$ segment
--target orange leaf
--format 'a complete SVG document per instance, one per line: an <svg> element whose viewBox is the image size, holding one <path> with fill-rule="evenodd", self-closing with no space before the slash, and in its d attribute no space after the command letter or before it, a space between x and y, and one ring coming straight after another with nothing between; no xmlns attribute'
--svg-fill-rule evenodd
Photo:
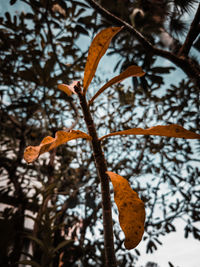
<svg viewBox="0 0 200 267"><path fill-rule="evenodd" d="M144 75L145 74L142 69L141 67L132 65L134 66L129 66L126 70L119 75L113 78L109 81L100 89L98 91L92 98L89 102L89 104L92 104L94 100L95 99L106 89L114 84L115 84L122 81L123 80L129 77L131 77L135 76L140 77Z"/></svg>
<svg viewBox="0 0 200 267"><path fill-rule="evenodd" d="M72 93L76 94L76 92L74 90L74 86L75 86L77 85L79 81L73 81L73 83L69 85L64 84L60 84L58 85L58 89L63 91L64 92L69 96L71 96Z"/></svg>
<svg viewBox="0 0 200 267"><path fill-rule="evenodd" d="M90 136L87 134L78 130L73 130L69 132L61 131L56 132L55 138L48 136L44 138L41 142L39 146L29 146L25 149L24 154L24 159L29 163L30 163L37 159L39 156L40 155L53 149L71 140L79 138L84 138L90 140L91 140L91 136Z"/></svg>
<svg viewBox="0 0 200 267"><path fill-rule="evenodd" d="M137 193L133 190L131 188L127 180L121 176L115 173L111 172L106 172L109 176L114 188L114 199L116 204L118 208L119 216L119 222L122 229L125 235L125 240L124 244L127 249L132 249L136 247L140 242L142 238L144 231L145 213L144 204L140 198L139 198Z"/></svg>
<svg viewBox="0 0 200 267"><path fill-rule="evenodd" d="M84 75L83 86L83 90L84 94L85 94L90 83L93 78L100 60L107 50L111 40L114 36L116 34L123 28L121 27L109 27L111 28L104 29L95 36L89 49L88 56L85 68Z"/></svg>
<svg viewBox="0 0 200 267"><path fill-rule="evenodd" d="M200 134L197 134L188 130L187 130L181 126L176 124L173 124L169 125L165 125L167 126L160 125L152 127L147 129L137 128L130 129L122 131L111 133L100 138L100 140L102 140L110 136L119 135L153 135L171 137L181 138L190 139L200 139Z"/></svg>

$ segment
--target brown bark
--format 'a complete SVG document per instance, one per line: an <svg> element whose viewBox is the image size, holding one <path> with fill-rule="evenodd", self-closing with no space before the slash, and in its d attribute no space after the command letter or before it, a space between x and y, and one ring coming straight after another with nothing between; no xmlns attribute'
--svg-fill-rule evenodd
<svg viewBox="0 0 200 267"><path fill-rule="evenodd" d="M94 157L99 179L100 179L101 187L102 204L103 216L104 240L106 264L107 267L116 267L116 261L114 249L113 233L112 212L111 207L110 192L109 183L109 179L106 173L107 169L106 163L102 149L96 130L93 119L91 115L87 101L85 96L83 94L79 83L78 85L74 87L75 90L78 95L84 118L89 133L92 138L91 145L92 143L93 155Z"/></svg>

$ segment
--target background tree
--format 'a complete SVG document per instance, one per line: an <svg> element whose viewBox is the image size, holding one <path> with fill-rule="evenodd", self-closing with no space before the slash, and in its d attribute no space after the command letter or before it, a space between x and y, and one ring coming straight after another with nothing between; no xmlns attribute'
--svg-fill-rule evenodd
<svg viewBox="0 0 200 267"><path fill-rule="evenodd" d="M99 1L103 6L99 6L94 0L87 0L91 5L101 16L100 27L107 25L124 25L126 30L117 36L110 53L120 55L119 60L115 67L121 70L132 64L140 65L148 73L142 78L133 78L131 87L127 90L119 86L117 90L122 107L115 107L121 111L120 121L122 124L121 129L125 129L131 125L143 127L158 124L175 123L175 122L194 130L199 128L199 66L198 62L199 54L198 40L200 20L200 7L196 1L117 1L116 5L103 1ZM117 145L116 154L116 165L122 173L126 172L129 179L135 173L134 181L140 187L145 184L142 190L150 210L146 225L149 238L147 245L147 252L153 252L159 242L157 238L161 233L165 234L175 230L174 222L178 217L185 221L185 238L191 233L195 238L200 239L197 223L199 220L196 203L199 202L199 196L196 190L199 182L198 154L193 154L198 151L199 144L184 141L170 140L170 148L168 146L169 140L155 140L152 136L135 143L124 142L124 151L129 150L130 160L124 160L126 152L120 155ZM163 214L154 219L154 211L159 207L163 210ZM184 18L191 13L193 8L194 18L189 24ZM167 77L174 80L174 84L167 84ZM163 66L162 58L169 60ZM195 195L195 203L191 202ZM179 73L179 77L174 73ZM196 177L194 182L192 177ZM145 174L146 179L142 178ZM188 71L189 67L192 72ZM121 163L119 160L121 155Z"/></svg>
<svg viewBox="0 0 200 267"><path fill-rule="evenodd" d="M95 11L88 6L86 1L53 1L19 0L10 2L18 10L18 14L11 11L4 14L0 19L1 27L0 35L1 55L1 150L0 158L1 172L1 202L11 206L2 208L1 233L1 265L14 266L25 249L23 245L27 239L33 240L33 260L43 266L58 266L58 262L62 260L65 266L77 266L80 261L83 266L101 265L104 261L100 203L98 182L89 146L83 146L79 141L62 146L37 162L27 166L22 159L24 148L31 143L37 145L43 137L49 135L54 136L55 131L65 128L82 129L82 118L78 112L74 99L55 89L58 83L68 83L81 77L87 51L82 51L79 37L86 34L92 35L101 27L123 23L95 5ZM103 6L127 22L135 7L147 17L141 17L143 25L139 25L131 19L134 26L143 36L126 24L127 30L114 39L110 54L120 55L117 68L123 69L129 65L136 64L142 66L146 73L144 78L134 78L131 85L120 84L107 91L107 97L98 99L91 108L95 115L95 122L100 133L105 134L109 132L136 127L145 127L157 124L178 123L191 130L198 132L199 126L199 98L198 75L199 67L192 55L199 56L192 48L197 46L195 40L199 31L199 8L191 28L187 24L186 38L179 34L180 40L169 31L172 27L165 23L175 18L180 21L194 5L196 1L163 1L166 13L162 21L156 20L154 26L151 20L152 29L147 28L150 11L145 10L147 2L155 17L160 7L156 1L126 1L118 1L119 7L117 11L109 9L102 1ZM146 137L122 138L113 137L104 141L104 151L108 161L108 167L127 178L146 203L147 215L145 239L147 246L147 252L153 252L160 243L159 236L176 230L174 223L178 217L185 221L185 237L192 233L195 238L200 239L199 229L195 226L199 221L199 192L198 143L192 141ZM120 229L115 224L116 253L119 266L128 266L135 261L139 253L137 249L130 253L124 251ZM23 229L27 210L34 212L34 231L27 237L27 229ZM172 77L178 67L188 75L182 80L176 80L172 86L166 83L165 77ZM161 56L171 61L167 66L161 66L161 61L157 60L157 56ZM169 34L167 39L172 41L172 46L163 43L163 35ZM97 13L106 15L107 21L98 19ZM93 86L99 85L101 81L97 76ZM157 217L158 208L160 212Z"/></svg>
<svg viewBox="0 0 200 267"><path fill-rule="evenodd" d="M87 21L95 29L94 17L85 13L85 5L77 1L71 3L63 1L36 1L11 1L11 4L16 12L5 12L1 18L1 161L1 202L7 204L2 211L1 230L2 239L1 244L1 257L0 261L2 266L18 266L17 262L22 254L25 238L24 234L28 229L24 229L25 213L28 209L34 213L34 232L31 238L35 240L33 257L34 261L39 262L44 266L50 266L50 262L57 266L59 258L58 244L68 245L65 260L66 265L74 263L82 254L81 244L77 246L69 242L61 243L66 237L61 231L71 232L68 238L73 238L82 221L78 211L78 206L85 201L84 196L80 197L81 193L78 188L89 178L84 174L91 163L90 157L83 163L86 151L82 150L79 158L80 150L74 150L73 145L59 149L38 163L27 166L23 160L23 153L26 146L30 143L37 143L41 137L54 133L59 129L71 129L79 122L72 117L78 117L78 112L71 98L60 92L56 88L58 83L67 82L80 76L80 72L84 67L85 53L75 42L83 34L88 34L82 25ZM81 237L82 243L85 235L84 231L88 224L85 220ZM94 210L93 215L88 218L90 221L99 209ZM67 215L67 209L73 210ZM52 254L52 248L58 249ZM61 198L62 194L67 197ZM77 209L73 211L75 205Z"/></svg>

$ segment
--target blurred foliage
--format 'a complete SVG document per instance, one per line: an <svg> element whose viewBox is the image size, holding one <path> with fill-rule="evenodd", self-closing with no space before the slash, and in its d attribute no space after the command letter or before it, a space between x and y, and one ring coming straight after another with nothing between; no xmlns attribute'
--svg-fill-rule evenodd
<svg viewBox="0 0 200 267"><path fill-rule="evenodd" d="M92 37L99 28L108 26L108 22L99 18L94 10L89 7L86 1L42 0L11 0L9 10L0 16L0 89L1 105L0 114L1 120L0 185L1 219L0 266L18 266L18 260L31 260L33 266L56 266L63 261L63 266L104 266L102 217L99 185L89 145L81 140L71 142L43 156L35 163L27 165L23 159L23 153L26 146L39 144L43 137L48 135L53 136L57 130L74 128L85 131L78 109L76 97L69 97L56 89L58 83L68 83L82 77L87 51L82 48L83 40L90 43ZM113 137L102 141L109 169L127 178L145 203L147 213L146 228L144 238L147 253L154 252L161 244L160 237L176 230L175 223L177 219L183 220L185 229L185 238L190 235L199 240L200 234L198 226L200 202L199 186L200 182L199 157L199 142L180 139L155 137ZM183 77L170 62L163 62L151 54L146 54L145 50L131 34L125 31L114 39L110 54L116 54L119 60L114 71L124 69L132 64L140 65L147 73L144 77L132 79L130 83L117 85L105 92L105 97L100 97L91 107L100 136L112 132L135 127L148 127L158 124L178 123L188 129L198 132L200 118L199 91L188 77ZM195 1L174 1L164 1L172 5L165 15L161 21L148 30L145 26L137 27L153 44L167 47L162 42L161 27L170 33L173 46L166 49L174 49L181 44L180 35L174 35L187 26L181 23L174 28L175 19L182 19L193 6ZM140 255L139 249L127 253L122 245L123 237L118 226L114 224L116 256L119 266L132 266ZM117 1L118 5L110 5L116 9L111 11L128 21L134 7L143 9L146 2L150 4L148 13L154 10L155 16L161 6L150 5L152 1ZM97 76L93 84L95 89L89 88L88 92L91 97L101 80ZM112 1L102 1L106 9ZM29 218L30 222L28 228L26 223ZM29 240L33 242L30 250ZM168 78L172 84L166 82Z"/></svg>

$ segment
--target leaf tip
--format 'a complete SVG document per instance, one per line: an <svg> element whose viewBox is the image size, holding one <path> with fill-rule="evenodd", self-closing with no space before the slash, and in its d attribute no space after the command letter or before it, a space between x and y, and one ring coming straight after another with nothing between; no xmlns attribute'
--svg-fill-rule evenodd
<svg viewBox="0 0 200 267"><path fill-rule="evenodd" d="M38 147L30 146L29 146L25 149L24 154L24 159L28 164L33 162L33 161L37 159L39 154Z"/></svg>
<svg viewBox="0 0 200 267"><path fill-rule="evenodd" d="M80 85L80 81L73 81L70 85L64 84L60 84L57 86L59 90L63 91L64 92L69 96L73 95L71 94L76 94L75 89L74 91L74 87Z"/></svg>
<svg viewBox="0 0 200 267"><path fill-rule="evenodd" d="M72 94L72 91L70 89L68 85L64 84L59 84L57 87L58 89L64 92L69 96L73 95Z"/></svg>

